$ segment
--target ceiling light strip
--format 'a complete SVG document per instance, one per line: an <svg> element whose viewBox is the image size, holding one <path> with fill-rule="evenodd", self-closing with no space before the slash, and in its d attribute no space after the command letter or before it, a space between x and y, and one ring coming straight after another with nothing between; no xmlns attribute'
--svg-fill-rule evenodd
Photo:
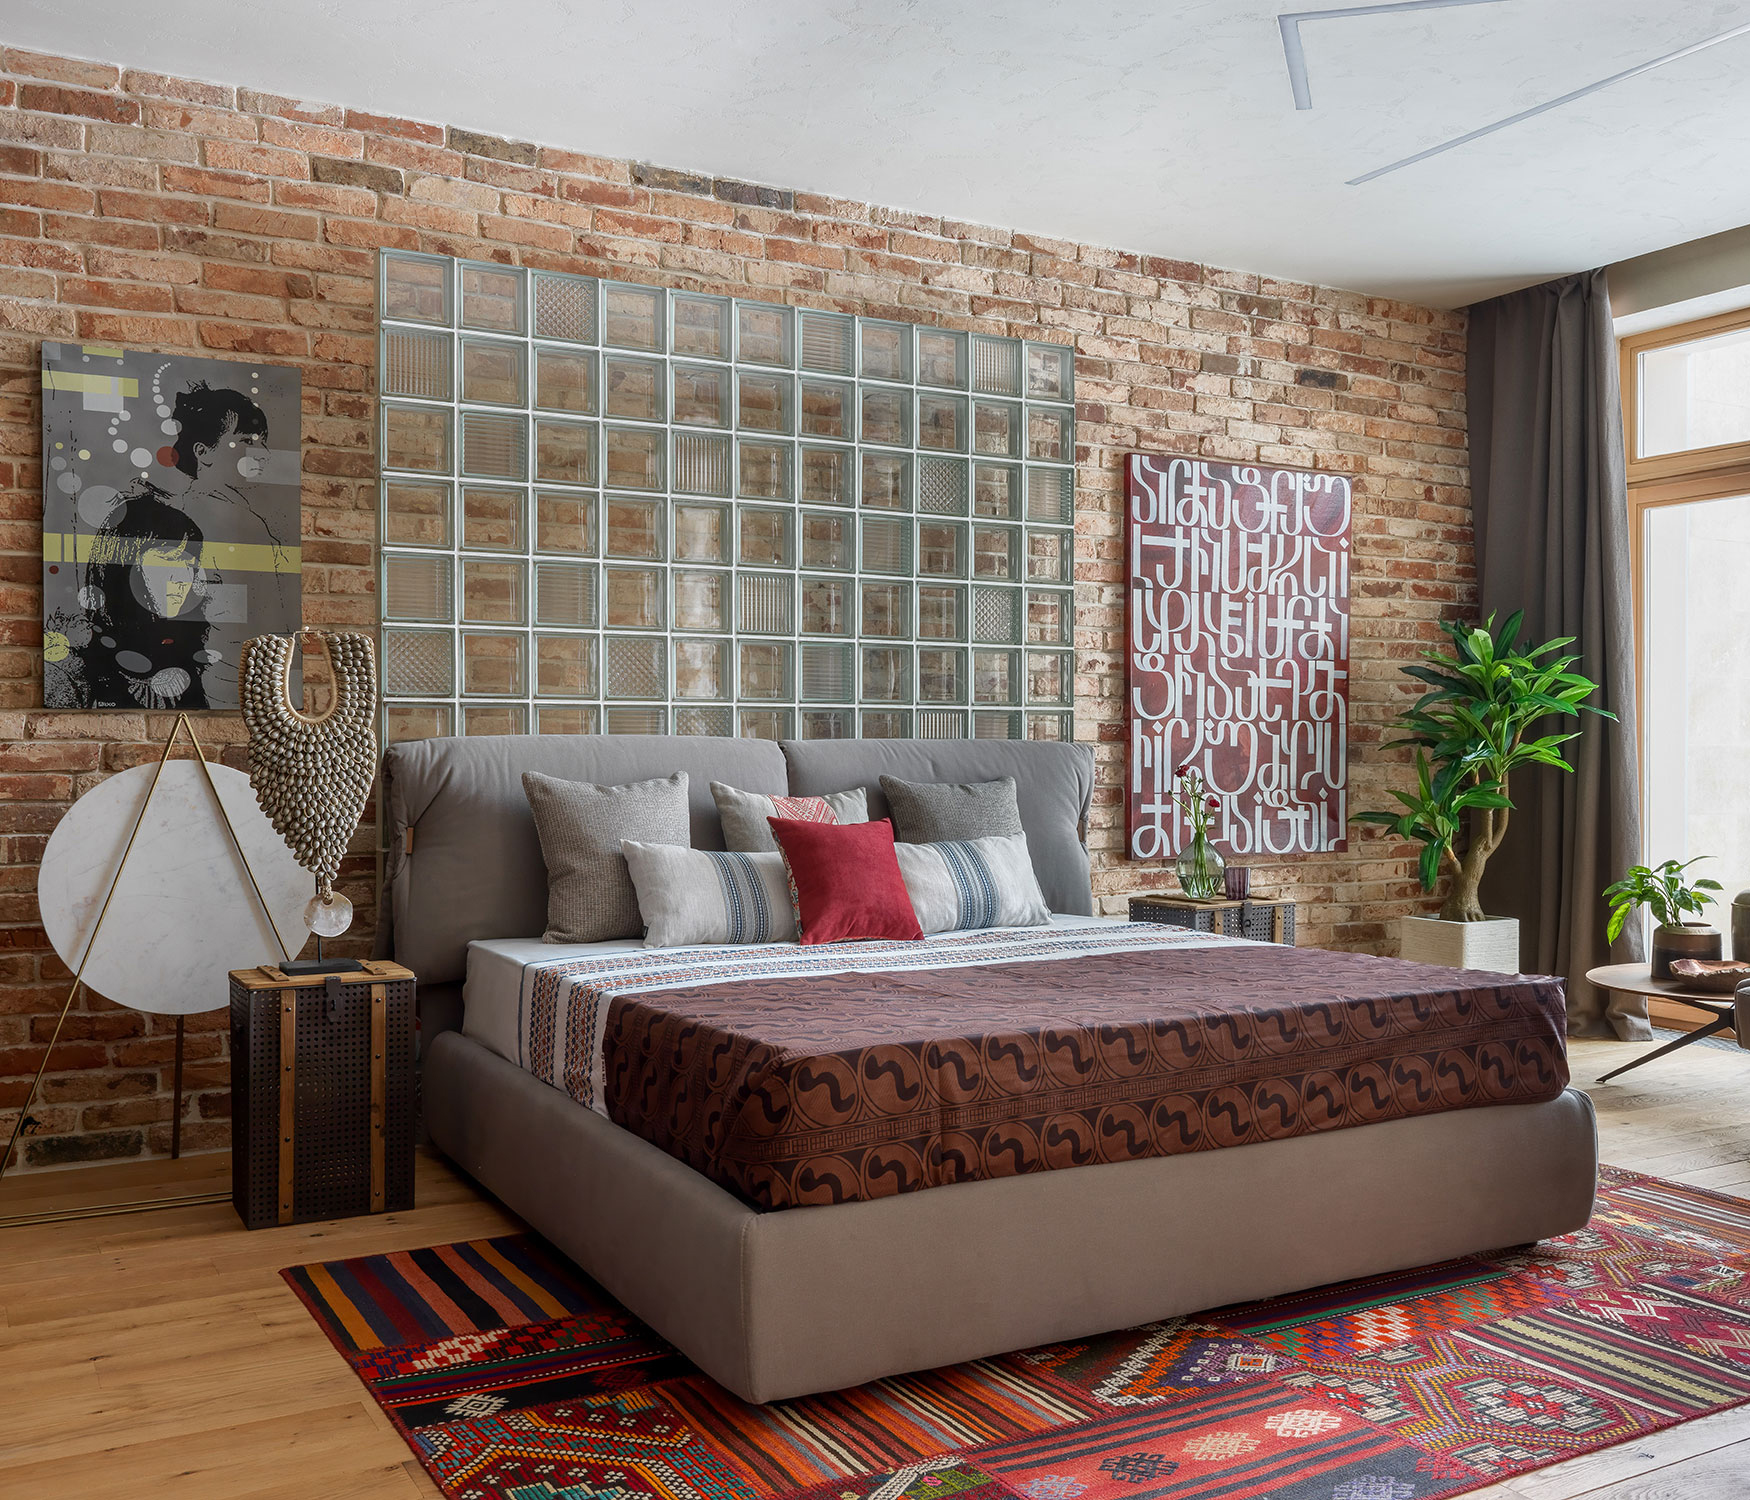
<svg viewBox="0 0 1750 1500"><path fill-rule="evenodd" d="M1309 110L1312 106L1306 63L1299 30L1300 22L1307 21L1445 8L1467 5L1501 3L1501 0L1389 0L1389 2L1350 7L1281 13L1278 19L1296 110Z"/></svg>

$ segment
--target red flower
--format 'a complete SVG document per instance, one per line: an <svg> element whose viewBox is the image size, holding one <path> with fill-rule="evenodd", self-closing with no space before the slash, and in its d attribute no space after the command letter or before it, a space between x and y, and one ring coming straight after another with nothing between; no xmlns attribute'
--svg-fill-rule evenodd
<svg viewBox="0 0 1750 1500"><path fill-rule="evenodd" d="M1207 806L1212 810L1219 810L1221 805L1218 797L1212 795L1207 798Z"/></svg>
<svg viewBox="0 0 1750 1500"><path fill-rule="evenodd" d="M1187 776L1191 769L1189 763L1185 763L1176 768L1175 775L1181 779Z"/></svg>

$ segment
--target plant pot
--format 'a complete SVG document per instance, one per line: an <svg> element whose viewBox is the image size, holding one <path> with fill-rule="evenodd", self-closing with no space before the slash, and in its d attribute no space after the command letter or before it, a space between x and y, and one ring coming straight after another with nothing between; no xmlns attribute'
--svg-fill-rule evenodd
<svg viewBox="0 0 1750 1500"><path fill-rule="evenodd" d="M1406 960L1449 967L1504 973L1520 973L1518 919L1508 918L1488 918L1479 922L1456 922L1433 917L1404 917L1400 923L1400 956Z"/></svg>
<svg viewBox="0 0 1750 1500"><path fill-rule="evenodd" d="M1687 923L1674 926L1657 926L1653 932L1651 956L1651 978L1656 981L1674 979L1669 965L1675 958L1690 958L1704 960L1719 960L1722 956L1722 936L1718 930L1706 923Z"/></svg>

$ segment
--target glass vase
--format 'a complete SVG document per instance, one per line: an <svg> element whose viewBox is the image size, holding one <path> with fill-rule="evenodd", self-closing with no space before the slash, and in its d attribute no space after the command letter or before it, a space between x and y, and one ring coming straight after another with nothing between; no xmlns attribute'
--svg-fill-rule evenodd
<svg viewBox="0 0 1750 1500"><path fill-rule="evenodd" d="M1176 860L1177 877L1185 895L1194 899L1205 900L1221 896L1224 890L1224 860L1211 844L1206 832L1197 832Z"/></svg>

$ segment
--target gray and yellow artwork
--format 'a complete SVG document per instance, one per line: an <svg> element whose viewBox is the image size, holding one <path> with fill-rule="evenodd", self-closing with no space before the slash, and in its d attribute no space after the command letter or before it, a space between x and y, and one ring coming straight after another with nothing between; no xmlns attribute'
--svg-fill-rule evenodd
<svg viewBox="0 0 1750 1500"><path fill-rule="evenodd" d="M42 347L44 490L44 705L59 708L227 709L239 706L238 666L243 641L263 633L288 634L301 627L300 490L301 376L297 369L46 341Z"/></svg>

